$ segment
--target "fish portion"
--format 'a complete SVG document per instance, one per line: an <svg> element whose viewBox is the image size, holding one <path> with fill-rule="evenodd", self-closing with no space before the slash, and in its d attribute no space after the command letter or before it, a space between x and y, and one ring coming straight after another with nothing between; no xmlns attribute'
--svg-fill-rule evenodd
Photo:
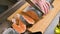
<svg viewBox="0 0 60 34"><path fill-rule="evenodd" d="M35 22L33 19L28 16L24 14L24 15L21 16L30 24L34 24Z"/></svg>
<svg viewBox="0 0 60 34"><path fill-rule="evenodd" d="M22 16L21 14L20 19L21 20L22 20L24 24L25 24L27 28L29 28L33 26L33 24L29 24Z"/></svg>
<svg viewBox="0 0 60 34"><path fill-rule="evenodd" d="M32 10L28 10L27 12L23 12L26 14L30 17L36 21L40 20L39 19L38 15L37 14L37 13Z"/></svg>
<svg viewBox="0 0 60 34"><path fill-rule="evenodd" d="M13 29L14 29L19 33L24 33L25 32L27 27L25 26L28 25L29 27L29 24L34 24L35 22L33 19L28 16L24 14L20 15L21 14L17 14L12 20L13 24L12 25ZM24 21L20 18L23 18L25 21ZM25 23L26 22L26 25Z"/></svg>
<svg viewBox="0 0 60 34"><path fill-rule="evenodd" d="M17 19L20 17L18 17L14 19L12 19L13 24L12 25L13 29L14 29L19 33L24 33L26 30L26 25L19 19Z"/></svg>
<svg viewBox="0 0 60 34"><path fill-rule="evenodd" d="M33 19L37 22L42 16L42 13L36 9L31 6L27 6L23 11L23 13L24 13Z"/></svg>

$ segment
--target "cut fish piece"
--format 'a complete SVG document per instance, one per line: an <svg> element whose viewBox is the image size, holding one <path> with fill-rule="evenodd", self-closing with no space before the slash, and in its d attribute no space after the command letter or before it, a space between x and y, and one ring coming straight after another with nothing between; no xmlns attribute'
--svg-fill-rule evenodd
<svg viewBox="0 0 60 34"><path fill-rule="evenodd" d="M23 13L25 13L26 14L36 21L40 20L39 19L38 15L35 11L31 10L28 11Z"/></svg>
<svg viewBox="0 0 60 34"><path fill-rule="evenodd" d="M32 6L28 6L22 11L24 12L31 11L35 12L38 16L39 18L43 16L41 12L33 7ZM38 6L38 5L37 4L37 6ZM28 15L28 14L27 13L27 15Z"/></svg>
<svg viewBox="0 0 60 34"><path fill-rule="evenodd" d="M13 29L14 29L19 33L24 33L25 32L22 28L22 27L15 24L12 25Z"/></svg>
<svg viewBox="0 0 60 34"><path fill-rule="evenodd" d="M23 21L27 28L29 28L33 26L33 25L28 23L21 15L20 18L22 21Z"/></svg>
<svg viewBox="0 0 60 34"><path fill-rule="evenodd" d="M24 14L21 16L30 24L34 24L35 22L32 18Z"/></svg>
<svg viewBox="0 0 60 34"><path fill-rule="evenodd" d="M39 19L40 18L43 16L41 12L35 9L32 9L32 11L36 13Z"/></svg>
<svg viewBox="0 0 60 34"><path fill-rule="evenodd" d="M26 31L26 25L20 19L18 19L19 17L16 18L15 20L12 20L13 24L12 24L13 29L15 29L18 33L24 33ZM16 22L15 24L14 22ZM18 22L18 23L17 23ZM17 23L17 24L16 23ZM18 25L17 25L18 24Z"/></svg>

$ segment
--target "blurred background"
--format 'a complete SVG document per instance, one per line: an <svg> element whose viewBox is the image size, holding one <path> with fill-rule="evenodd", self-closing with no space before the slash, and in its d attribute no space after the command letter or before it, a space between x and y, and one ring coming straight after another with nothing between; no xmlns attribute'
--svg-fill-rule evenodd
<svg viewBox="0 0 60 34"><path fill-rule="evenodd" d="M17 2L19 1L17 0L0 0L0 14L4 12L6 10L12 6Z"/></svg>

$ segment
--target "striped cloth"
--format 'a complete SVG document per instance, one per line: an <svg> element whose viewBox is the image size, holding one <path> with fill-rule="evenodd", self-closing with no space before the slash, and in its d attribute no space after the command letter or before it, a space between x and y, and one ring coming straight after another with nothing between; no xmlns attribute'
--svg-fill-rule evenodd
<svg viewBox="0 0 60 34"><path fill-rule="evenodd" d="M41 9L45 15L46 14L47 14L50 8L50 3L45 0L33 0L32 2L38 5L39 9Z"/></svg>

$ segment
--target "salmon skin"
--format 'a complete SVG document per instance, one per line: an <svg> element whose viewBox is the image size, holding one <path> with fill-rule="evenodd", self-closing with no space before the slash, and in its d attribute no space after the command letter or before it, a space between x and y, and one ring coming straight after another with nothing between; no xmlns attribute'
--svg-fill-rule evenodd
<svg viewBox="0 0 60 34"><path fill-rule="evenodd" d="M35 22L32 18L24 14L21 16L30 24L34 24Z"/></svg>
<svg viewBox="0 0 60 34"><path fill-rule="evenodd" d="M34 12L38 15L39 18L43 16L40 11L36 10L38 9L33 9L33 6L30 10ZM28 11L29 11L29 10L28 9Z"/></svg>
<svg viewBox="0 0 60 34"><path fill-rule="evenodd" d="M23 21L27 28L29 28L33 26L33 25L28 23L21 15L20 18L22 21Z"/></svg>
<svg viewBox="0 0 60 34"><path fill-rule="evenodd" d="M24 33L26 30L26 25L19 19L18 18L20 17L18 17L15 19L16 18L12 19L13 24L12 25L13 29L14 29L19 33ZM17 22L18 20L18 25L16 24ZM16 17L16 16L15 15L15 17ZM16 19L17 19L17 20L16 21Z"/></svg>

